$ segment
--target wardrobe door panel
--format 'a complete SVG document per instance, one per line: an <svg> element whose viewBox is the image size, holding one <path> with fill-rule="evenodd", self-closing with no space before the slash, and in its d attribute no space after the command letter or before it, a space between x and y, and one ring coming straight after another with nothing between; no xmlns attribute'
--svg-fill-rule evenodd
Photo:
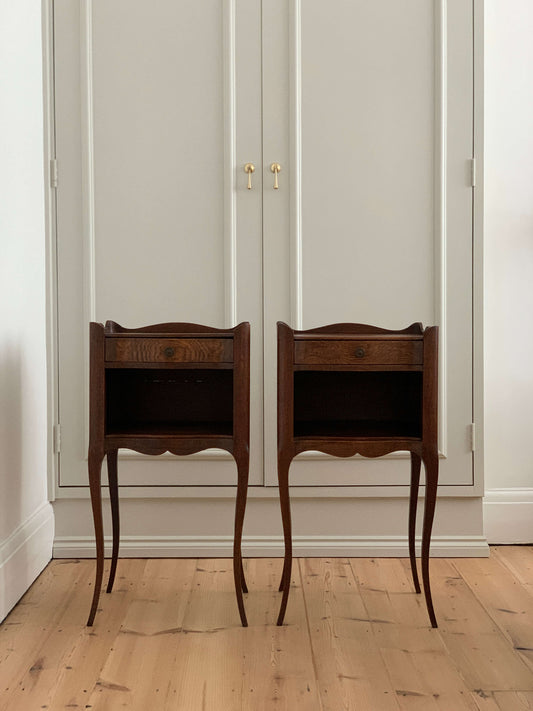
<svg viewBox="0 0 533 711"><path fill-rule="evenodd" d="M272 210L285 211L284 234L272 232L265 221L265 242L288 267L290 290L279 293L275 260L265 260L265 335L272 338L275 321L285 319L296 329L341 322L360 322L398 330L416 321L440 326L440 424L441 484L472 485L473 469L468 433L472 419L472 217L473 191L468 178L473 142L473 5L463 1L333 0L327 4L316 0L279 0L277 17L269 10L264 16L264 24L280 22L284 12L288 18L288 51L285 61L290 82L286 96L278 89L268 63L264 63L264 97L279 108L279 126L264 137L264 157L281 163L279 197L272 191L268 198ZM291 482L296 485L408 486L408 465L397 461L337 460L319 456L292 465ZM267 482L275 482L275 431L267 432ZM275 351L269 351L266 375L274 385ZM280 156L280 136L289 125L287 152ZM274 411L266 409L266 422L274 418Z"/></svg>
<svg viewBox="0 0 533 711"><path fill-rule="evenodd" d="M83 3L55 0L55 94L58 173L58 256L60 404L62 439L60 486L87 484L88 322L112 319L130 328L167 321L193 322L227 328L245 319L253 323L252 370L252 482L262 483L262 400L261 183L260 169L254 176L253 190L247 190L243 163L261 161L261 28L260 3L237 0L199 2L195 0L88 0ZM148 460L140 455L121 453L120 483L141 486L236 483L235 465L225 454L201 455L189 460L173 458Z"/></svg>

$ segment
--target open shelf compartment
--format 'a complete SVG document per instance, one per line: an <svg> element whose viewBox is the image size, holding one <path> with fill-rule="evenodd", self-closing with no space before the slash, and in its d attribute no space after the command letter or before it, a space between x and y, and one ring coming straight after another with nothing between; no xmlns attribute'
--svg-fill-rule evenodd
<svg viewBox="0 0 533 711"><path fill-rule="evenodd" d="M175 436L231 436L233 431L233 371L218 369L176 369L115 368L106 370L106 420L105 431L107 435L156 436L170 437Z"/></svg>
<svg viewBox="0 0 533 711"><path fill-rule="evenodd" d="M394 438L422 438L422 373L414 371L341 371L296 371L294 375L294 437Z"/></svg>

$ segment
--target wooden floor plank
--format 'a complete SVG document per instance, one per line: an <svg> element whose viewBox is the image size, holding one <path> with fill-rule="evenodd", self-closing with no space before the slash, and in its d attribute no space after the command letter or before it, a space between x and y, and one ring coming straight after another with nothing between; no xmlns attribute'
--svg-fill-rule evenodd
<svg viewBox="0 0 533 711"><path fill-rule="evenodd" d="M426 710L431 711L472 711L476 708L461 674L454 661L449 655L438 630L431 628L423 596L415 593L408 561L400 559L352 559L351 564L383 661L402 711Z"/></svg>
<svg viewBox="0 0 533 711"><path fill-rule="evenodd" d="M10 641L11 647L18 651L19 663L16 669L11 663L3 664L0 670L0 709L14 711L38 708L47 703L48 690L54 686L63 657L75 644L80 630L85 626L92 593L93 566L73 561L69 564L52 562L50 568L52 584L48 588L45 596L35 609L36 614L22 625L24 632L21 640L17 631L15 640ZM2 625L7 627L19 617L20 605L13 612ZM32 600L32 589L27 601ZM8 640L2 639L3 645Z"/></svg>
<svg viewBox="0 0 533 711"><path fill-rule="evenodd" d="M186 709L193 711L214 708L240 709L242 701L242 675L243 633L237 609L233 580L232 559L202 559L197 563L190 597L183 621L183 632L180 636L169 691L169 708Z"/></svg>
<svg viewBox="0 0 533 711"><path fill-rule="evenodd" d="M414 593L407 559L302 559L294 562L292 585L285 625L279 629L275 624L281 596L277 590L282 562L278 559L246 560L245 565L250 593L244 596L250 627L241 628L235 597L231 560L120 560L115 592L103 595L93 629L84 626L92 595L94 561L52 561L0 627L0 711L19 711L77 709L152 711L270 711L276 709L310 711L533 711L533 672L530 651L533 646L532 548L497 549L490 559L431 559L432 587L439 630L430 628L423 596Z"/></svg>
<svg viewBox="0 0 533 711"><path fill-rule="evenodd" d="M4 707L5 701L19 680L19 676L27 666L27 650L37 647L48 632L47 628L52 621L52 612L57 614L57 610L50 605L51 592L56 583L52 565L48 565L0 626L0 710ZM69 593L69 585L59 586L64 588L64 594L63 603ZM61 595L61 590L55 591L56 599ZM72 564L68 578L74 568Z"/></svg>
<svg viewBox="0 0 533 711"><path fill-rule="evenodd" d="M170 694L169 689L186 606L189 598L196 563L195 559L181 560L156 559L147 561L126 615L113 643L99 677L95 682L88 703L92 709L130 709L165 708ZM103 614L99 623L104 623Z"/></svg>
<svg viewBox="0 0 533 711"><path fill-rule="evenodd" d="M284 626L275 626L282 596L278 590L282 568L282 561L278 559L255 559L247 562L247 578L250 591L246 602L249 626L244 635L243 690L243 710L248 711L269 711L281 709L289 711L322 711L315 675L298 561L294 561L290 597Z"/></svg>
<svg viewBox="0 0 533 711"><path fill-rule="evenodd" d="M76 708L84 708L95 685L100 677L101 671L109 655L123 620L135 595L136 589L142 576L147 561L135 559L124 559L119 562L113 593L107 594L103 588L98 612L93 627L86 627L85 623L91 601L86 598L80 630L78 625L73 626L72 631L74 642L70 651L66 650L58 666L55 684L50 687L46 703L51 709ZM89 563L91 580L94 573L94 561L85 561L84 564ZM103 579L107 581L107 565Z"/></svg>
<svg viewBox="0 0 533 711"><path fill-rule="evenodd" d="M233 579L232 561L228 559L198 560L190 596L183 620L183 630L178 640L173 673L169 688L169 708L200 710L214 708L240 709L242 693L242 629L237 609Z"/></svg>
<svg viewBox="0 0 533 711"><path fill-rule="evenodd" d="M115 637L129 602L128 596L132 585L122 581L123 572L136 568L131 577L135 580L145 561L124 561L115 585L118 590L112 595L102 597L102 606L92 629L85 626L92 596L94 569L94 561L83 561L73 564L75 577L69 576L69 568L62 562L53 563L51 567L64 584L56 590L70 590L70 595L65 604L59 604L55 596L51 594L49 603L55 599L58 617L54 617L49 623L41 640L32 650L32 655L26 662L26 670L17 686L9 697L7 704L8 711L26 711L31 708L64 708L77 705L82 709L87 702L90 692L109 653L110 643ZM104 608L107 608L108 618L104 620Z"/></svg>
<svg viewBox="0 0 533 711"><path fill-rule="evenodd" d="M483 607L530 669L530 685L515 686L514 689L533 690L533 597L526 591L521 583L505 565L495 556L482 559L458 559L453 563L456 569L469 586Z"/></svg>
<svg viewBox="0 0 533 711"><path fill-rule="evenodd" d="M381 658L364 605L353 577L349 561L345 559L301 559L300 564L316 673L323 711L359 710L370 711L375 709L397 711L401 708Z"/></svg>
<svg viewBox="0 0 533 711"><path fill-rule="evenodd" d="M518 691L486 692L479 690L473 693L473 698L477 705L478 711L533 711L533 692L528 691L522 692Z"/></svg>
<svg viewBox="0 0 533 711"><path fill-rule="evenodd" d="M511 572L530 594L533 595L533 548L529 546L495 546L491 548L491 555L508 567Z"/></svg>
<svg viewBox="0 0 533 711"><path fill-rule="evenodd" d="M436 558L431 561L431 573L433 597L439 625L439 632L457 668L461 670L462 675L469 690L482 689L486 691L497 690L533 690L533 678L530 671L508 640L475 596L470 587L461 576L452 561Z"/></svg>

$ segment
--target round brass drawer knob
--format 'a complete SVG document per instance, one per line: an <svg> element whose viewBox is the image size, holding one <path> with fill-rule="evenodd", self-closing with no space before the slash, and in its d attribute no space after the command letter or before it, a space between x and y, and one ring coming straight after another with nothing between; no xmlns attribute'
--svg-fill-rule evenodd
<svg viewBox="0 0 533 711"><path fill-rule="evenodd" d="M164 355L169 358L175 355L175 349L172 347L166 347L164 350Z"/></svg>
<svg viewBox="0 0 533 711"><path fill-rule="evenodd" d="M365 355L365 349L361 347L357 347L355 351L355 356L358 358L363 358Z"/></svg>

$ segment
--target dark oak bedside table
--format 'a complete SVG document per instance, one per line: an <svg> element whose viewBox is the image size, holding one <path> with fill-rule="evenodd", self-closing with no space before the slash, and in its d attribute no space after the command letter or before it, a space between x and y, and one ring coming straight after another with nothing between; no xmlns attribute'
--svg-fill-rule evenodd
<svg viewBox="0 0 533 711"><path fill-rule="evenodd" d="M367 457L378 457L399 450L411 452L411 480L408 529L410 562L416 593L420 592L415 550L415 529L421 462L425 465L426 485L422 543L422 574L426 603L432 627L437 627L431 596L429 573L429 552L438 481L438 328L414 324L399 332L361 324L337 324L304 331L294 331L287 324L278 322L278 476L285 545L285 557L280 589L283 594L277 625L283 623L290 587L292 552L289 476L290 463L297 454L311 450L346 458L358 454Z"/></svg>
<svg viewBox="0 0 533 711"><path fill-rule="evenodd" d="M235 587L240 618L243 626L247 626L242 593L247 591L242 565L241 544L249 471L250 356L250 324L245 322L232 329L224 330L188 323L165 323L129 330L109 320L106 325L90 323L90 437L88 463L90 488L96 540L96 575L93 599L87 624L92 626L97 609L103 576L104 548L101 491L101 467L103 459L107 455L113 534L112 559L107 591L111 592L115 577L119 547L119 510L117 464L118 448L125 448L149 455L158 455L168 451L177 455L187 455L210 448L218 448L230 452L236 461L238 474L233 556Z"/></svg>

